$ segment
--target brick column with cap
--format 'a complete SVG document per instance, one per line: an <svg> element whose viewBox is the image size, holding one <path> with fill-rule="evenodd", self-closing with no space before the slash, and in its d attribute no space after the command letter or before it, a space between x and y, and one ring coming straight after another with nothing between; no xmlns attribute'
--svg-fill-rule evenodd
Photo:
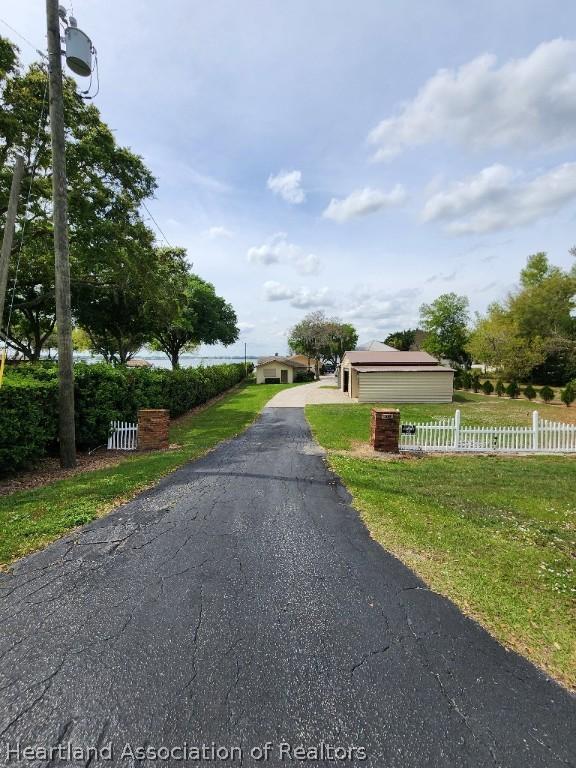
<svg viewBox="0 0 576 768"><path fill-rule="evenodd" d="M138 411L138 450L148 450L167 449L169 446L169 411L165 409L142 409Z"/></svg>
<svg viewBox="0 0 576 768"><path fill-rule="evenodd" d="M371 412L371 445L375 451L391 453L399 453L400 410L395 409L373 408Z"/></svg>

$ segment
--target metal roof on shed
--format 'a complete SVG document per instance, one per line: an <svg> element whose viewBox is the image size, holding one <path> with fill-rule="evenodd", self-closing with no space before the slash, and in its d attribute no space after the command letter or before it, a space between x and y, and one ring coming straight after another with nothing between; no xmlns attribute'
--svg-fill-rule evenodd
<svg viewBox="0 0 576 768"><path fill-rule="evenodd" d="M386 366L406 364L407 365L438 365L438 360L426 352L416 351L412 352L408 351L346 351L345 358L353 365L368 365L372 366L379 365Z"/></svg>

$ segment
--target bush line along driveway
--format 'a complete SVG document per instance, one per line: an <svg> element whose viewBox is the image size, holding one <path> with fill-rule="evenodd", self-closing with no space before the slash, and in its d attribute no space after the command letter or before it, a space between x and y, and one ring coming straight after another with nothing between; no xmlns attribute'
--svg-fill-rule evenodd
<svg viewBox="0 0 576 768"><path fill-rule="evenodd" d="M575 488L576 456L433 456L384 462L358 454L359 446L368 446L371 405L347 406L308 407L305 411L317 440L330 451L329 462L353 495L354 502L375 539L420 574L432 588L448 596L470 616L475 617L507 646L516 649L569 686L576 688L576 493ZM459 406L465 422L488 424L529 424L530 408L515 401L495 401L469 394L451 406L414 405L400 406L404 421L425 421L446 416Z"/></svg>
<svg viewBox="0 0 576 768"><path fill-rule="evenodd" d="M97 471L82 473L34 490L19 492L0 498L0 564L5 564L16 558L41 547L76 526L84 524L108 511L191 459L198 457L224 440L236 435L255 419L262 408L275 392L290 385L255 385L251 381L203 410L178 419L171 427L171 442L180 445L178 449L129 456L118 465Z"/></svg>
<svg viewBox="0 0 576 768"><path fill-rule="evenodd" d="M373 541L350 505L346 491L326 467L320 450L313 442L301 408L266 408L259 420L242 435L162 480L158 486L38 553L18 561L10 575L0 574L0 690L0 738L27 743L113 744L116 766L124 743L177 746L184 742L243 746L245 768L263 764L250 758L249 749L271 740L275 746L269 767L302 764L279 756L279 744L365 748L367 760L313 760L310 764L364 765L368 768L476 767L549 768L569 765L576 751L575 699L520 657L510 653ZM152 767L153 759L136 762Z"/></svg>

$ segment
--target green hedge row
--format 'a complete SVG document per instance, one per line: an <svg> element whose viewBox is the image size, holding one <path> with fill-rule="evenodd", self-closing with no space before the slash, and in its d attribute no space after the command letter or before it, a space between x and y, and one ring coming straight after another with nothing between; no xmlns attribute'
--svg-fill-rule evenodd
<svg viewBox="0 0 576 768"><path fill-rule="evenodd" d="M0 473L7 473L31 465L55 445L58 433L57 412L57 386L54 381L44 381L6 375L0 391Z"/></svg>
<svg viewBox="0 0 576 768"><path fill-rule="evenodd" d="M98 447L107 441L110 420L135 421L138 408L166 408L174 418L218 395L240 382L245 376L244 364L228 364L175 370L114 367L104 363L89 365L80 363L75 366L76 410L76 432L78 448L82 450ZM0 474L6 474L31 465L56 447L58 430L57 370L55 366L26 364L9 369L0 390Z"/></svg>

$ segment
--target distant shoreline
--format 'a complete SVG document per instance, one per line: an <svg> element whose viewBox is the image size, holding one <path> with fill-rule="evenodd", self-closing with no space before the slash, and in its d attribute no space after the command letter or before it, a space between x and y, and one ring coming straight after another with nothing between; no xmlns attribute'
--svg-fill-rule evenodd
<svg viewBox="0 0 576 768"><path fill-rule="evenodd" d="M228 362L240 363L246 361L253 362L258 360L258 356L247 356L219 355L205 356L194 354L182 354L180 357L180 366L184 368L189 367L205 366L221 364ZM170 360L165 356L160 353L158 354L149 354L135 355L133 359L144 360L149 363L151 367L158 368L171 368ZM75 362L85 362L89 364L93 364L103 362L103 356L82 352L75 352L73 356ZM41 360L52 359L56 359L52 355L49 359L47 354L42 354Z"/></svg>

